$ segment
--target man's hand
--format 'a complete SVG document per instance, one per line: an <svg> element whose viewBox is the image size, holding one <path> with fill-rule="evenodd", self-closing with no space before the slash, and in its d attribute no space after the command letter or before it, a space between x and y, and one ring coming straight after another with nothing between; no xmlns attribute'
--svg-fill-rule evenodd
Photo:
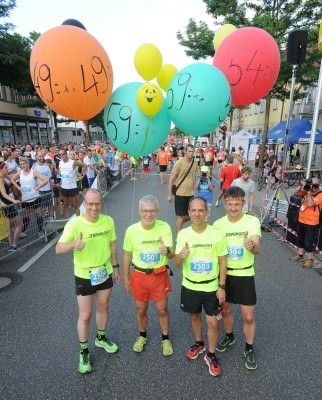
<svg viewBox="0 0 322 400"><path fill-rule="evenodd" d="M226 294L225 289L219 288L218 287L216 294L218 300L220 305L221 305L225 302Z"/></svg>
<svg viewBox="0 0 322 400"><path fill-rule="evenodd" d="M86 244L85 243L83 240L83 234L81 231L79 238L75 240L74 241L73 245L74 249L78 251L82 251L85 247Z"/></svg>
<svg viewBox="0 0 322 400"><path fill-rule="evenodd" d="M168 198L167 199L169 203L172 203L172 195L168 195Z"/></svg>
<svg viewBox="0 0 322 400"><path fill-rule="evenodd" d="M180 258L184 260L188 257L190 252L189 247L187 242L186 241L185 245L179 254Z"/></svg>
<svg viewBox="0 0 322 400"><path fill-rule="evenodd" d="M246 231L244 235L244 245L247 250L249 250L249 251L254 249L254 242L248 238L248 231Z"/></svg>
<svg viewBox="0 0 322 400"><path fill-rule="evenodd" d="M167 248L163 241L161 235L160 238L160 243L159 250L160 254L166 256L167 254Z"/></svg>
<svg viewBox="0 0 322 400"><path fill-rule="evenodd" d="M125 293L129 293L131 289L130 286L130 281L128 276L127 276L123 278L123 289Z"/></svg>
<svg viewBox="0 0 322 400"><path fill-rule="evenodd" d="M114 282L115 284L119 284L121 280L121 276L119 270L119 268L113 268Z"/></svg>

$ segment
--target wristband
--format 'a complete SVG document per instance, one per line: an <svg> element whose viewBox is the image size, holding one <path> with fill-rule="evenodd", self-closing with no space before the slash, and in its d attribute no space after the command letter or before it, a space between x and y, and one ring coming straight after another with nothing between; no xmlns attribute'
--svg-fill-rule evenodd
<svg viewBox="0 0 322 400"><path fill-rule="evenodd" d="M121 267L118 265L120 264L116 264L112 266L114 270L115 269Z"/></svg>
<svg viewBox="0 0 322 400"><path fill-rule="evenodd" d="M224 289L226 289L226 285L224 284L219 283L219 288Z"/></svg>

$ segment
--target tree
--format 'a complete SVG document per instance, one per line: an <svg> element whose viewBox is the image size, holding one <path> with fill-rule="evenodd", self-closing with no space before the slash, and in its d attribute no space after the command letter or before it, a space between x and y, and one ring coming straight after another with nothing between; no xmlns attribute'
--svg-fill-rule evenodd
<svg viewBox="0 0 322 400"><path fill-rule="evenodd" d="M261 156L262 161L269 123L270 104L273 97L284 101L289 98L290 82L292 74L292 67L286 63L286 46L288 35L293 30L308 30L308 48L306 61L301 68L301 72L298 76L294 99L300 98L303 87L311 86L317 82L318 78L320 57L317 48L318 27L321 15L321 0L279 0L245 1L229 0L225 1L217 0L203 0L208 14L213 16L214 22L218 25L229 23L237 27L252 26L262 28L272 35L280 48L281 56L281 69L277 80L271 91L266 97L265 121L263 132L263 140ZM212 57L214 53L212 42L214 34L202 20L198 23L190 19L184 33L177 32L177 38L180 44L187 48L186 54L197 60L203 58Z"/></svg>

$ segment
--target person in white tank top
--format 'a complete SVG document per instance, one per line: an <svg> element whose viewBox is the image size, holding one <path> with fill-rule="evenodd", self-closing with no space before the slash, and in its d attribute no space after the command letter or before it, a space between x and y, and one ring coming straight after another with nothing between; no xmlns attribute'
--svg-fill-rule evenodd
<svg viewBox="0 0 322 400"><path fill-rule="evenodd" d="M26 232L29 224L31 212L34 212L37 220L38 229L41 236L43 236L43 222L41 204L41 200L39 196L39 189L43 187L48 183L48 179L44 176L39 173L40 172L30 170L28 161L25 157L20 158L20 163L21 171L15 173L11 179L11 183L17 190L21 191L22 199L23 223L23 232ZM20 187L17 183L18 178L20 181ZM37 181L40 182L38 185Z"/></svg>
<svg viewBox="0 0 322 400"><path fill-rule="evenodd" d="M75 213L78 217L80 214L78 199L78 191L76 179L76 173L75 168L78 166L82 168L82 175L86 174L86 165L77 160L73 160L69 159L66 150L61 150L59 153L61 160L59 164L59 172L61 179L61 197L64 204L64 218L67 219L69 218L69 208L71 203L74 207Z"/></svg>

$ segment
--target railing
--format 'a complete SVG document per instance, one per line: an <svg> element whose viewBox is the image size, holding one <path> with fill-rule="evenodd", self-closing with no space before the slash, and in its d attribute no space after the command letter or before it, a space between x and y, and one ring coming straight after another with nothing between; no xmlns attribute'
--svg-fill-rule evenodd
<svg viewBox="0 0 322 400"><path fill-rule="evenodd" d="M4 207L0 207L0 260L5 258L14 253L17 253L26 247L38 241L43 240L47 243L49 235L56 235L58 231L62 230L65 224L69 220L57 218L55 201L59 202L60 198L54 199L52 192L38 197L34 199L29 203L26 202L9 205ZM129 160L125 159L111 169L103 169L94 182L93 187L98 189L103 195L112 190L116 183L129 173L131 169L131 164ZM84 208L81 204L80 209L84 212ZM18 244L17 250L13 245Z"/></svg>

